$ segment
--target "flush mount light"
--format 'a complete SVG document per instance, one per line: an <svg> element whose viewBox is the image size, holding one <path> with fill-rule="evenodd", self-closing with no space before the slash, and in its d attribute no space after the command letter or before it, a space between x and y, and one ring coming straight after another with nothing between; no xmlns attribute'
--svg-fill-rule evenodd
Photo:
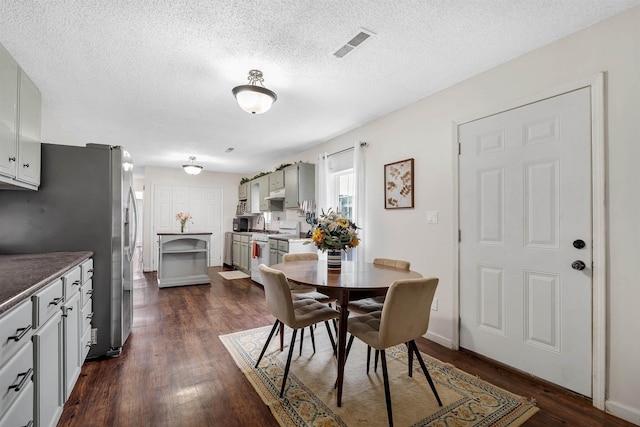
<svg viewBox="0 0 640 427"><path fill-rule="evenodd" d="M259 70L250 70L248 78L249 84L237 86L231 90L241 108L246 111L252 114L261 114L269 110L277 98L276 94L272 91L264 87L263 82L264 81L262 72Z"/></svg>
<svg viewBox="0 0 640 427"><path fill-rule="evenodd" d="M198 165L195 163L196 157L190 155L189 160L190 162L187 164L183 164L182 166L186 173L190 175L195 175L199 174L202 170L203 166Z"/></svg>

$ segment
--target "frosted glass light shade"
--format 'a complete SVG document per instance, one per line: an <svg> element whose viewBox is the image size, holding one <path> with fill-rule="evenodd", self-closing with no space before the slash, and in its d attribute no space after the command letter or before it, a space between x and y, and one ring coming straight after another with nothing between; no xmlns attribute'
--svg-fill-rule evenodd
<svg viewBox="0 0 640 427"><path fill-rule="evenodd" d="M242 85L234 88L232 91L240 107L245 111L252 114L261 114L269 110L277 98L276 94L272 91L263 87L252 85Z"/></svg>

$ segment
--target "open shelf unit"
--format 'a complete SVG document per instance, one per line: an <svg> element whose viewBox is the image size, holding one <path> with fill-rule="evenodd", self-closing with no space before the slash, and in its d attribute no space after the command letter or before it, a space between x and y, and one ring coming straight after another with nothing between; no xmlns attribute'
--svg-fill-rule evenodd
<svg viewBox="0 0 640 427"><path fill-rule="evenodd" d="M160 288L186 285L207 284L211 283L208 271L209 250L211 233L158 233L159 251L158 274L158 284Z"/></svg>

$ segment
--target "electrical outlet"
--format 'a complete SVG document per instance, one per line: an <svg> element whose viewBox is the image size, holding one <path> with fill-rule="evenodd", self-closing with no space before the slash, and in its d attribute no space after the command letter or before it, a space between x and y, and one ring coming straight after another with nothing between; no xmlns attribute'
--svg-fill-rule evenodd
<svg viewBox="0 0 640 427"><path fill-rule="evenodd" d="M427 221L425 221L429 224L437 224L438 222L438 212L436 211L428 211L427 214Z"/></svg>
<svg viewBox="0 0 640 427"><path fill-rule="evenodd" d="M437 311L438 309L438 299L436 298L434 298L432 302L431 309L433 311Z"/></svg>
<svg viewBox="0 0 640 427"><path fill-rule="evenodd" d="M91 338L90 344L92 345L96 345L98 342L97 332L97 328L92 328L91 331Z"/></svg>

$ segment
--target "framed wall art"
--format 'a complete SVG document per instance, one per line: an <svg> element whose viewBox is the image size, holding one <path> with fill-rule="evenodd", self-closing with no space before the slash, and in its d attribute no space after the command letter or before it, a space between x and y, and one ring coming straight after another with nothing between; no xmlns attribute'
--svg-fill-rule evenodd
<svg viewBox="0 0 640 427"><path fill-rule="evenodd" d="M414 208L414 159L412 158L384 165L385 204L385 209Z"/></svg>

